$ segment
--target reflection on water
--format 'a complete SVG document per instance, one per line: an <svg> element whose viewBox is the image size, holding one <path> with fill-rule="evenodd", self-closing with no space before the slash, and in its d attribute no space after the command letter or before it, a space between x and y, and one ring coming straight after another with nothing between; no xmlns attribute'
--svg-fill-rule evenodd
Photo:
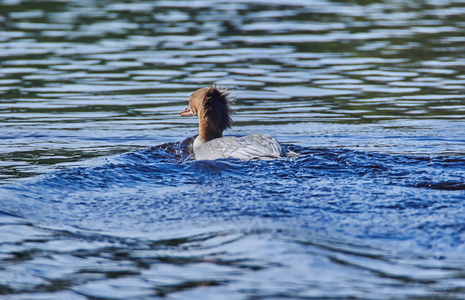
<svg viewBox="0 0 465 300"><path fill-rule="evenodd" d="M243 134L263 128L287 142L318 146L354 147L391 153L446 154L463 154L464 83L463 4L455 1L407 3L392 1L364 3L277 1L269 2L245 1L151 1L128 3L101 1L70 2L54 1L5 1L0 8L0 54L1 58L0 89L2 104L0 112L4 130L2 137L2 176L7 178L27 176L56 167L58 163L180 140L192 131L195 120L178 120L175 116L193 89L215 83L236 89L236 122L231 134ZM336 133L328 124L337 125Z"/></svg>
<svg viewBox="0 0 465 300"><path fill-rule="evenodd" d="M168 296L190 299L207 299L230 293L231 299L295 297L357 298L458 297L464 292L462 207L465 134L465 2L452 0L425 1L251 1L45 1L5 0L0 3L0 176L2 180L0 270L0 295L16 298L80 299L89 298L152 298ZM196 163L174 153L177 143L196 133L198 120L177 117L192 90L214 83L234 89L234 126L226 134L239 135L265 131L303 154L298 160L263 163L216 162Z"/></svg>

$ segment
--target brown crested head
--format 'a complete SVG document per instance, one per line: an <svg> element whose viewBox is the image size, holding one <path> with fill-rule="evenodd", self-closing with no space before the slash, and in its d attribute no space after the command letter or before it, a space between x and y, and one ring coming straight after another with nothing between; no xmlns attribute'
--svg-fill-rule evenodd
<svg viewBox="0 0 465 300"><path fill-rule="evenodd" d="M205 123L210 130L221 133L226 129L231 127L232 123L231 115L234 113L229 106L229 97L230 93L228 89L224 88L218 88L214 86L202 88L194 92L189 99L189 106L186 110L195 115L198 115L200 120Z"/></svg>

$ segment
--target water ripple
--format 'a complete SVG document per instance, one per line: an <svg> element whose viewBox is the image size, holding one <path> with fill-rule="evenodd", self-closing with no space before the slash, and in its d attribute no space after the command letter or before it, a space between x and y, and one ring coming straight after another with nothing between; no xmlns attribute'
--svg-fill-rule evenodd
<svg viewBox="0 0 465 300"><path fill-rule="evenodd" d="M0 230L0 294L11 299L39 298L58 299L113 298L117 299L174 297L190 299L218 299L227 294L230 299L323 298L340 299L461 298L464 291L463 220L465 130L463 5L458 1L307 1L271 0L147 1L7 1L0 2L0 177L1 181ZM301 154L298 159L267 162L244 162L229 160L210 162L192 162L182 141L198 132L197 119L177 117L194 89L215 83L233 89L234 126L226 135L242 135L265 131Z"/></svg>
<svg viewBox="0 0 465 300"><path fill-rule="evenodd" d="M461 200L465 175L465 157L439 157L397 156L368 152L291 146L292 150L301 153L298 159L266 162L243 162L232 160L195 162L186 158L187 150L176 143L89 162L87 167L70 168L2 188L2 211L12 216L20 216L41 226L31 231L28 224L18 226L2 225L6 243L24 239L13 233L22 228L31 236L32 244L42 242L41 251L53 251L54 259L32 253L26 254L27 245L20 241L15 252L34 257L4 271L23 277L28 267L39 271L37 280L20 277L9 282L11 287L19 290L67 279L76 293L91 297L100 297L105 293L121 291L122 298L148 295L154 288L160 296L200 286L229 287L238 291L252 284L264 284L274 276L276 270L287 270L292 274L283 278L278 290L288 290L292 277L301 278L293 284L302 285L311 282L320 286L320 293L327 293L324 287L337 285L344 294L360 295L357 286L347 274L358 269L360 286L398 282L434 285L441 289L444 281L463 269L447 258L436 261L430 257L440 253L457 257L455 245L462 243L460 219L463 214ZM331 269L332 274L322 278L297 266L303 261L317 270ZM376 294L383 298L397 292L389 289ZM262 279L253 279L253 274L260 270ZM194 282L192 273L203 274ZM94 260L100 261L98 271L94 266ZM65 263L67 267L60 271L56 268ZM191 235L185 231L192 227ZM218 221L223 229L218 231Z"/></svg>

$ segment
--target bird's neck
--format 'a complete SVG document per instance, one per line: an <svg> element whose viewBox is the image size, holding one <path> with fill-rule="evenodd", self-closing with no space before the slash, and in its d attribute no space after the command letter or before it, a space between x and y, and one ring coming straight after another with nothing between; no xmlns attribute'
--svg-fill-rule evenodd
<svg viewBox="0 0 465 300"><path fill-rule="evenodd" d="M199 137L205 142L221 137L222 137L222 131L218 131L213 129L204 119L202 120L199 119Z"/></svg>

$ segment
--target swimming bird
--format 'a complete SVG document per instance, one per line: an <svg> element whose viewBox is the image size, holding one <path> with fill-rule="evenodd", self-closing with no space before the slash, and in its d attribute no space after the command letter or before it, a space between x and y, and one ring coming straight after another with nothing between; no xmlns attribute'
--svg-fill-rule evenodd
<svg viewBox="0 0 465 300"><path fill-rule="evenodd" d="M223 130L231 127L232 123L231 115L233 112L229 105L229 99L230 93L228 89L212 86L199 89L191 94L188 101L189 105L184 111L180 112L180 116L189 116L194 115L198 116L199 122L199 133L193 143L193 155L196 160L211 160L223 158L235 158L243 160L266 160L279 158L293 152L289 151L271 136L266 134L258 133L242 137L230 136L223 137Z"/></svg>

